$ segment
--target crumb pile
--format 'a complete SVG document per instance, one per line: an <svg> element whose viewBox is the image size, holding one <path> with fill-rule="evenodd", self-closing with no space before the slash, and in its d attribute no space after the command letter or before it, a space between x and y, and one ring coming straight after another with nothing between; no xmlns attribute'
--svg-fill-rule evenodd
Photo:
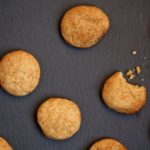
<svg viewBox="0 0 150 150"><path fill-rule="evenodd" d="M126 74L126 75L130 81L131 80L135 78L135 77L141 73L141 67L140 66L136 66L135 69L129 69Z"/></svg>

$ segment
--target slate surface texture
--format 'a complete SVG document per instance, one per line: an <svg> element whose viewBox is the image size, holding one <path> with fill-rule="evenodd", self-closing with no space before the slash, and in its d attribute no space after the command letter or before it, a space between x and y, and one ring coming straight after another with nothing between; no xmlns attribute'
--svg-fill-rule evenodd
<svg viewBox="0 0 150 150"><path fill-rule="evenodd" d="M103 104L100 92L105 79L117 70L124 72L138 65L142 66L142 74L132 82L145 85L150 95L150 0L75 0L0 0L0 57L14 49L23 49L27 50L37 58L41 66L42 71L40 84L32 94L24 97L13 97L0 89L0 135L6 138L13 146L15 150L87 150L93 142L104 137L110 137L118 139L126 145L129 150L150 150L150 102L149 98L145 107L139 113L132 115L123 115L110 110ZM88 49L78 49L68 45L61 37L59 27L61 18L67 9L80 4L84 4L95 5L103 9L108 15L111 21L110 30L100 43ZM49 97L65 97L74 100L80 108L82 113L82 125L80 131L70 139L65 141L56 141L50 140L44 137L39 128L36 121L36 110L41 103ZM131 53L132 49L137 49L137 54L135 57ZM142 77L146 80L144 82L140 81ZM143 59L146 55L147 59Z"/></svg>

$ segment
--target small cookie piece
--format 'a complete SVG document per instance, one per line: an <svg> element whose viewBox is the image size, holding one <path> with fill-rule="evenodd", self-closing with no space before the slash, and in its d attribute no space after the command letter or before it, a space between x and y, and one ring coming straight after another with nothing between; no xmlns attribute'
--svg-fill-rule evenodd
<svg viewBox="0 0 150 150"><path fill-rule="evenodd" d="M38 123L46 137L57 140L63 140L71 137L72 136L79 130L81 122L81 114L79 109L77 105L73 102L69 100L60 98L50 98L42 104L39 108L37 112L37 119Z"/></svg>
<svg viewBox="0 0 150 150"><path fill-rule="evenodd" d="M130 81L131 80L135 78L135 75L133 74L129 76Z"/></svg>
<svg viewBox="0 0 150 150"><path fill-rule="evenodd" d="M133 70L129 69L127 73L126 72L126 76L127 76L129 80L131 80L135 78L135 73L134 75L135 69Z"/></svg>
<svg viewBox="0 0 150 150"><path fill-rule="evenodd" d="M137 74L140 74L141 73L141 69L140 66L136 66L136 70Z"/></svg>
<svg viewBox="0 0 150 150"><path fill-rule="evenodd" d="M0 150L13 150L13 148L8 144L6 140L1 137L0 138Z"/></svg>
<svg viewBox="0 0 150 150"><path fill-rule="evenodd" d="M62 19L61 26L61 31L62 35L66 41L68 43L72 45L73 46L80 48L86 48L90 47L95 44L102 39L102 38L108 30L110 25L110 22L106 14L100 9L94 6L90 6L82 5L80 6L78 6L74 7L66 12Z"/></svg>
<svg viewBox="0 0 150 150"><path fill-rule="evenodd" d="M136 49L135 51L134 49L132 52L133 55L136 55L137 53Z"/></svg>
<svg viewBox="0 0 150 150"><path fill-rule="evenodd" d="M39 64L35 58L30 54L24 51L20 50L16 51L11 52L4 56L0 63L0 83L3 89L4 89L9 93L15 96L22 96L26 95L30 93L35 89L39 82L40 74L40 68Z"/></svg>
<svg viewBox="0 0 150 150"><path fill-rule="evenodd" d="M91 150L127 150L127 149L123 144L116 140L112 139L103 139L97 142L93 145L92 146L90 149Z"/></svg>
<svg viewBox="0 0 150 150"><path fill-rule="evenodd" d="M133 72L130 68L126 74L127 77L131 77L129 76L133 75L134 72Z"/></svg>
<svg viewBox="0 0 150 150"><path fill-rule="evenodd" d="M137 112L145 105L146 101L147 94L146 89L144 86L140 86L129 84L124 78L122 73L120 72L118 72L113 75L105 82L102 92L102 96L105 104L110 108L118 112L129 114L131 114Z"/></svg>

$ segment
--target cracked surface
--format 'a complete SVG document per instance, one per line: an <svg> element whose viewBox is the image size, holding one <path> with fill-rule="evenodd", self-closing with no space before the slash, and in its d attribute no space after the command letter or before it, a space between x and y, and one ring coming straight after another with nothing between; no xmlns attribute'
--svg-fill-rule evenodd
<svg viewBox="0 0 150 150"><path fill-rule="evenodd" d="M62 35L66 41L67 42L72 45L76 47L82 48L86 48L91 46L97 43L102 38L109 28L110 23L108 18L106 14L100 9L96 7L92 6L77 6L67 11L62 19L61 26L61 31Z"/></svg>
<svg viewBox="0 0 150 150"><path fill-rule="evenodd" d="M121 143L120 142L113 139L105 139L101 140L95 143L90 149L91 150L127 150L127 148Z"/></svg>
<svg viewBox="0 0 150 150"><path fill-rule="evenodd" d="M6 140L1 137L0 138L0 150L13 150L13 148L8 144Z"/></svg>
<svg viewBox="0 0 150 150"><path fill-rule="evenodd" d="M40 68L39 64L35 58L30 54L24 51L20 50L18 51L14 51L4 56L0 63L0 83L3 88L4 89L9 93L16 96L22 96L26 95L30 93L35 89L39 82L40 74Z"/></svg>
<svg viewBox="0 0 150 150"><path fill-rule="evenodd" d="M37 112L37 119L38 123L46 137L57 140L61 140L69 138L72 136L79 130L81 122L81 116L80 111L77 105L73 102L69 100L60 98L50 98L42 104L39 108Z"/></svg>
<svg viewBox="0 0 150 150"><path fill-rule="evenodd" d="M144 86L140 86L129 84L124 78L122 73L120 72L118 72L113 75L105 82L102 92L102 96L105 104L110 108L116 111L123 113L130 114L134 113L138 111L145 105L146 101L146 89Z"/></svg>

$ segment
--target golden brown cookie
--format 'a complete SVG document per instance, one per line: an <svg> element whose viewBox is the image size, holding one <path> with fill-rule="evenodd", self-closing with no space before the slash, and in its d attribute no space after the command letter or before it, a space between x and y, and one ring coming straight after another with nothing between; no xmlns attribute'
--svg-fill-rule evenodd
<svg viewBox="0 0 150 150"><path fill-rule="evenodd" d="M16 96L22 96L26 95L30 93L35 89L39 82L40 74L40 68L39 64L35 58L30 54L24 51L20 50L16 51L14 51L4 56L0 63L0 83L3 89L4 89L9 93Z"/></svg>
<svg viewBox="0 0 150 150"><path fill-rule="evenodd" d="M124 75L120 72L118 72L113 75L105 82L102 92L102 96L105 104L110 108L118 112L129 114L130 114L134 113L138 111L143 107L146 102L146 88L142 86L133 85L128 83L127 82L123 76Z"/></svg>
<svg viewBox="0 0 150 150"><path fill-rule="evenodd" d="M57 140L63 140L71 137L72 136L79 130L81 122L81 116L80 111L77 105L73 102L69 100L60 98L50 98L44 102L39 108L37 112L37 119L38 123L46 137Z"/></svg>
<svg viewBox="0 0 150 150"><path fill-rule="evenodd" d="M0 138L0 150L13 150L13 148L8 144L6 140L1 137Z"/></svg>
<svg viewBox="0 0 150 150"><path fill-rule="evenodd" d="M74 7L66 12L62 19L61 26L61 31L62 35L66 41L67 42L73 46L80 48L86 48L90 47L100 41L107 31L108 31L110 23L108 18L106 14L100 9L94 6L90 6L82 5L80 6L78 6Z"/></svg>
<svg viewBox="0 0 150 150"><path fill-rule="evenodd" d="M91 150L127 150L127 149L123 144L116 140L112 139L103 139L97 142L93 145L92 146L90 149Z"/></svg>

